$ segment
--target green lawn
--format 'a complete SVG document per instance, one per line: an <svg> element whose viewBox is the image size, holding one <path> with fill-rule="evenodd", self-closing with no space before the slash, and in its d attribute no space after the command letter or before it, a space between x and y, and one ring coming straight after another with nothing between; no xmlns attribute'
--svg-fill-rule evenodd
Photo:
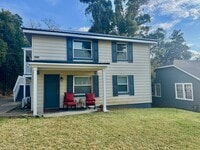
<svg viewBox="0 0 200 150"><path fill-rule="evenodd" d="M29 118L28 120L24 118L7 119L0 118L0 149L110 149L150 149L154 150L159 149L188 149L192 150L196 149L200 149L200 114L194 112L172 109L125 109L113 110L107 113L100 112L96 113L72 116L53 118Z"/></svg>

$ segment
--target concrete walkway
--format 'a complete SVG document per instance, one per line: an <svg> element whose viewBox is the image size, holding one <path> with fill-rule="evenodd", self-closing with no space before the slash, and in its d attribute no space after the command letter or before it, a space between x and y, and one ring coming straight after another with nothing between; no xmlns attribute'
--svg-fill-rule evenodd
<svg viewBox="0 0 200 150"><path fill-rule="evenodd" d="M74 111L68 111L58 112L48 113L44 113L44 115L42 116L47 117L57 117L71 115L77 115L91 113L95 112L98 110L90 109L86 109L88 110L83 110L79 111L81 110L77 111L76 110Z"/></svg>
<svg viewBox="0 0 200 150"><path fill-rule="evenodd" d="M0 98L0 116L7 116L8 115L8 111L9 112L17 107L19 107L21 104L21 102L14 102L13 99L7 99L9 98L4 99L6 98Z"/></svg>

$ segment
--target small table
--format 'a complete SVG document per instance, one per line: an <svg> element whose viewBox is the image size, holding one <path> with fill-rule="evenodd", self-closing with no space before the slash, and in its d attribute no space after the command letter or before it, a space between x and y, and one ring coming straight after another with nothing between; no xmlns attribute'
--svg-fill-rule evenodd
<svg viewBox="0 0 200 150"><path fill-rule="evenodd" d="M85 99L84 98L80 98L76 100L76 104L77 108L85 108Z"/></svg>

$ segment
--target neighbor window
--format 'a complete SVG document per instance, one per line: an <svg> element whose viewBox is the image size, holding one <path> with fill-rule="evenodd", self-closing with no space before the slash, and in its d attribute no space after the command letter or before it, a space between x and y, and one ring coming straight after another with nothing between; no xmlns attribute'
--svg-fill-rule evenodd
<svg viewBox="0 0 200 150"><path fill-rule="evenodd" d="M118 76L117 79L118 92L119 94L122 93L128 93L128 76Z"/></svg>
<svg viewBox="0 0 200 150"><path fill-rule="evenodd" d="M193 92L192 83L175 83L175 89L176 95L176 99L189 100L193 100Z"/></svg>
<svg viewBox="0 0 200 150"><path fill-rule="evenodd" d="M117 43L117 60L127 60L127 44L125 43Z"/></svg>
<svg viewBox="0 0 200 150"><path fill-rule="evenodd" d="M160 83L156 83L155 86L155 90L154 88L155 92L155 97L161 97L161 84Z"/></svg>
<svg viewBox="0 0 200 150"><path fill-rule="evenodd" d="M84 41L78 40L74 40L73 42L74 58L85 59L91 59L92 57L92 42L90 41Z"/></svg>
<svg viewBox="0 0 200 150"><path fill-rule="evenodd" d="M74 77L74 85L73 83L74 87L74 93L77 95L85 95L85 93L91 93L92 91L92 81L91 77Z"/></svg>

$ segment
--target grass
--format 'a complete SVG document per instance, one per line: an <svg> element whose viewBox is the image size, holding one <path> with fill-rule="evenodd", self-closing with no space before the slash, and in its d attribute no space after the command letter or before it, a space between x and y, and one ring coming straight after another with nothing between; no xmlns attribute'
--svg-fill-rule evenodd
<svg viewBox="0 0 200 150"><path fill-rule="evenodd" d="M174 109L158 109L155 108L151 109L125 109L113 110L108 113L103 113L103 112L88 114L55 118L28 118L30 119L22 118L8 119L0 118L0 149L82 149L126 149L150 149L154 150L159 149L200 149L200 114L193 112Z"/></svg>

